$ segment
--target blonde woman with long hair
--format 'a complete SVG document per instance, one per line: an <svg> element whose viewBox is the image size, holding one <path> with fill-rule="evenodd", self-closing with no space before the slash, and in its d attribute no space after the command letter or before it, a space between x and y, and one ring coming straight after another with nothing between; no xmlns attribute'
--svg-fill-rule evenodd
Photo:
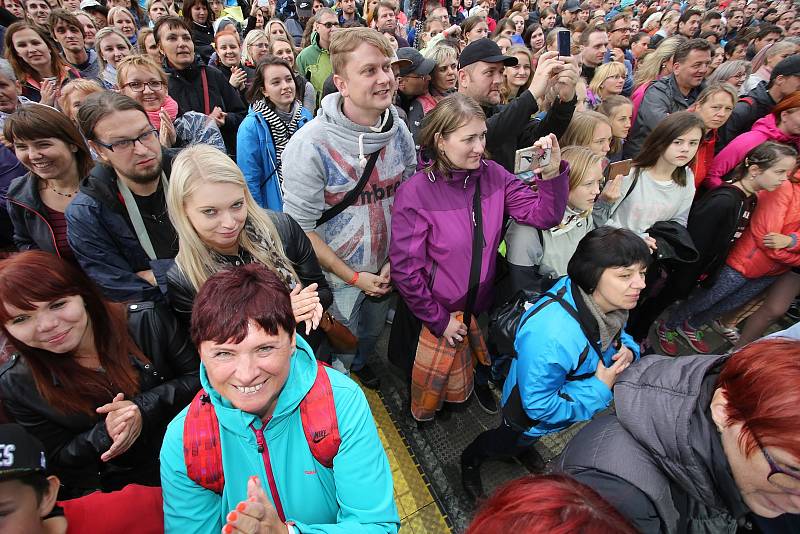
<svg viewBox="0 0 800 534"><path fill-rule="evenodd" d="M507 250L506 258L508 263L512 295L521 289L541 291L546 291L556 279L567 274L567 264L574 253L580 240L595 227L590 215L603 183L602 158L585 146L568 146L562 149L561 158L569 164L569 193L566 210L559 225L542 230L512 221L505 235ZM603 197L616 202L614 187L609 187L603 191Z"/></svg>
<svg viewBox="0 0 800 534"><path fill-rule="evenodd" d="M603 100L613 95L621 95L627 74L627 69L623 63L613 61L599 66L596 70L594 75L589 85L589 89L594 96L595 108L601 104Z"/></svg>
<svg viewBox="0 0 800 534"><path fill-rule="evenodd" d="M634 94L640 87L672 73L672 68L673 58L676 50L679 45L687 39L682 36L675 36L663 40L655 50L644 57L637 66L634 75Z"/></svg>
<svg viewBox="0 0 800 534"><path fill-rule="evenodd" d="M607 116L595 111L585 111L581 112L575 112L565 132L558 141L567 147L571 145L587 147L600 157L605 158L610 150L613 137L611 123Z"/></svg>
<svg viewBox="0 0 800 534"><path fill-rule="evenodd" d="M240 170L232 160L217 149L201 144L181 151L173 162L167 197L168 214L179 237L179 251L167 277L169 299L177 316L186 325L190 323L192 304L197 292L209 277L220 270L250 263L262 263L275 273L291 292L291 301L297 323L307 322L297 329L315 349L323 337L316 329L324 311L332 302L332 293L325 279L309 239L297 223L286 214L262 209L254 202Z"/></svg>

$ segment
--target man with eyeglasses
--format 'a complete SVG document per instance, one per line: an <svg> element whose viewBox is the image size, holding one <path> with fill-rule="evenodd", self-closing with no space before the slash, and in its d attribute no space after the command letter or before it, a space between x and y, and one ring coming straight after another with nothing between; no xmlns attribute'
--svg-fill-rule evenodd
<svg viewBox="0 0 800 534"><path fill-rule="evenodd" d="M90 95L78 111L78 121L81 129L98 158L98 162L81 185L80 191L66 211L69 243L81 267L109 299L120 302L162 301L166 285L166 273L178 251L177 235L168 217L165 195L172 158L162 150L156 130L152 127L142 106L130 97L113 92L105 91Z"/></svg>
<svg viewBox="0 0 800 534"><path fill-rule="evenodd" d="M738 527L762 533L800 533L800 439L797 429L800 416L800 341L786 337L756 341L731 355L713 356L706 355L675 357L649 356L632 365L614 385L615 414L598 417L578 432L555 463L555 470L565 471L598 492L642 533L711 533L736 532Z"/></svg>
<svg viewBox="0 0 800 534"><path fill-rule="evenodd" d="M316 91L317 98L316 107L319 107L323 91L324 82L332 73L329 49L331 37L338 29L340 24L337 14L331 8L323 8L318 11L310 45L304 48L298 55L295 62L297 71L305 77L312 85Z"/></svg>
<svg viewBox="0 0 800 534"><path fill-rule="evenodd" d="M429 90L430 74L436 66L436 62L423 56L419 51L411 47L398 48L397 58L409 60L398 68L397 85L398 86L396 104L406 112L407 117L406 122L416 141L424 114L422 100L418 98L427 95Z"/></svg>
<svg viewBox="0 0 800 534"><path fill-rule="evenodd" d="M612 49L617 48L623 51L623 63L626 67L627 73L622 92L623 95L628 96L632 93L633 87L633 67L635 60L630 50L631 34L631 19L626 14L617 14L608 21L608 31L609 47L604 56L604 63L618 60L612 55Z"/></svg>

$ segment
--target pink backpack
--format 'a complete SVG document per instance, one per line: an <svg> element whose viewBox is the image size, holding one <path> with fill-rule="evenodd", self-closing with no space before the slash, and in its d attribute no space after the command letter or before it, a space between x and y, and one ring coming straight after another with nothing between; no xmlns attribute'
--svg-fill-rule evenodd
<svg viewBox="0 0 800 534"><path fill-rule="evenodd" d="M188 477L199 485L220 495L225 485L220 444L218 420L212 403L205 390L200 390L190 404L184 423L184 458ZM314 458L323 466L331 468L341 442L331 383L323 363L317 360L317 374L312 387L300 403L301 420L307 442ZM264 444L259 439L259 451L263 453Z"/></svg>

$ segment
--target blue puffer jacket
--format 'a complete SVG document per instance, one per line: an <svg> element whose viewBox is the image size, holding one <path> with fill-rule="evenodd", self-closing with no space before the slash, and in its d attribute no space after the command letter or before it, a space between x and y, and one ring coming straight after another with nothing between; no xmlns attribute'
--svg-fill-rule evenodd
<svg viewBox="0 0 800 534"><path fill-rule="evenodd" d="M612 391L594 375L598 365L599 357L580 325L562 305L555 302L539 310L536 315L523 324L516 336L515 345L518 357L513 360L504 386L502 400L504 408L517 384L525 414L537 423L524 433L529 436L537 437L564 429L574 423L587 420L608 406L612 398ZM563 277L548 291L557 294L563 293L562 298L577 311L587 331L597 333L594 342L599 344L599 333L596 321L583 303L577 288L568 277ZM639 357L639 347L623 329L620 341ZM612 358L618 350L613 343L602 355L605 366L614 364ZM523 315L523 320L545 300L540 300ZM586 351L585 361L579 363L580 355ZM569 374L577 378L571 380Z"/></svg>
<svg viewBox="0 0 800 534"><path fill-rule="evenodd" d="M117 302L165 301L167 282L166 275L175 259L150 259L142 247L131 224L116 185L116 175L113 169L97 162L88 177L81 182L79 193L65 211L68 241L81 268L100 288L106 297ZM152 269L159 287L153 287L135 273ZM162 164L164 173L169 177L172 157L168 151L162 149Z"/></svg>
<svg viewBox="0 0 800 534"><path fill-rule="evenodd" d="M283 197L276 170L277 156L274 142L267 123L262 114L254 111L250 108L246 117L238 129L236 161L244 175L251 193L256 201L261 207L275 211L283 211ZM298 129L304 125L313 118L311 112L302 107L298 125Z"/></svg>
<svg viewBox="0 0 800 534"><path fill-rule="evenodd" d="M272 416L265 424L255 415L237 409L210 386L204 365L200 367L201 384L211 399L218 417L225 484L222 496L200 486L188 478L184 454L184 424L188 408L184 410L169 424L160 455L166 533L187 534L218 534L225 523L225 516L247 497L247 480L257 474L268 497L274 502L269 481L274 482L287 521L294 521L296 530L304 534L392 534L398 531L400 521L394 499L392 474L365 396L354 382L339 372L326 368L332 388L341 441L332 469L322 466L313 457L303 430L299 405L316 378L317 364L311 349L301 337L296 336L297 349L291 357L290 370ZM255 432L250 426L262 429L267 446L263 457L259 452ZM271 470L266 468L265 458L269 458Z"/></svg>

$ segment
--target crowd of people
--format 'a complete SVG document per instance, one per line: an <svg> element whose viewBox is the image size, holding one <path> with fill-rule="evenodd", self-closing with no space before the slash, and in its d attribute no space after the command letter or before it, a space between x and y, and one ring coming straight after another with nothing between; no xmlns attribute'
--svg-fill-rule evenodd
<svg viewBox="0 0 800 534"><path fill-rule="evenodd" d="M0 531L21 533L98 531L234 533L396 532L400 527L390 466L362 388L380 389L377 341L388 328L388 360L407 386L406 417L423 430L471 398L498 422L465 447L460 458L463 491L480 508L468 532L717 533L744 528L765 534L800 531L800 333L796 327L760 340L783 317L800 320L800 33L800 7L788 0L443 0L253 0L0 0L0 197L0 345ZM514 457L535 475L502 486L488 501L480 473L486 461ZM534 446L541 437L587 422L549 467ZM705 337L713 329L726 344L719 350Z"/></svg>

